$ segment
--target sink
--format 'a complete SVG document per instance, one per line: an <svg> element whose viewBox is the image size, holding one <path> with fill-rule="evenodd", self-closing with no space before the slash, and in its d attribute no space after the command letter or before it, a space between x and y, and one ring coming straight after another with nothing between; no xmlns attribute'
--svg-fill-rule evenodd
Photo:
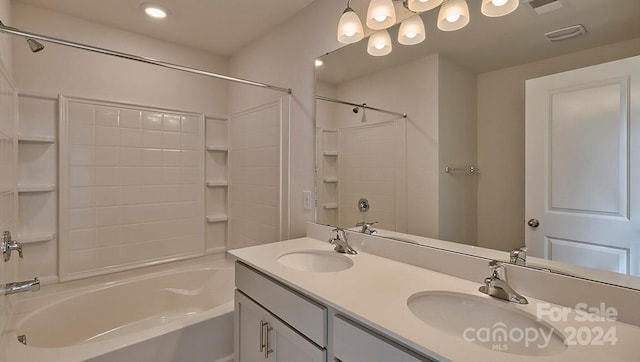
<svg viewBox="0 0 640 362"><path fill-rule="evenodd" d="M561 353L567 349L564 339L560 333L547 323L541 321L537 321L536 317L518 309L506 302L467 294L442 291L416 293L407 299L407 304L412 313L427 325L449 334L492 350L512 354L534 356L547 356Z"/></svg>
<svg viewBox="0 0 640 362"><path fill-rule="evenodd" d="M277 259L279 263L287 267L298 270L308 272L335 272L345 270L353 266L353 260L345 255L332 251L310 250L305 250L303 251L297 251L284 254Z"/></svg>

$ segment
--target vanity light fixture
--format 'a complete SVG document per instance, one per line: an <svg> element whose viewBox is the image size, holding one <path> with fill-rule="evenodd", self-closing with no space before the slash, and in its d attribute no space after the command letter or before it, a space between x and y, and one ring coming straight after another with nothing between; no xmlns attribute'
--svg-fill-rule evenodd
<svg viewBox="0 0 640 362"><path fill-rule="evenodd" d="M426 35L421 13L440 7L436 26L443 31L454 31L462 28L469 24L470 18L468 5L466 0L370 0L366 17L366 24L369 29L378 30L372 34L369 40L367 50L369 54L376 56L382 56L390 53L392 46L388 33L386 29L395 25L396 15L394 3L400 2L408 10L415 14L402 21L398 34L398 43L405 45L415 45L425 40ZM362 39L364 35L362 24L358 16L350 6L351 0L347 0L347 5L340 19L338 26L338 41L347 44L356 42ZM481 11L486 17L497 17L509 14L517 9L521 0L482 0Z"/></svg>
<svg viewBox="0 0 640 362"><path fill-rule="evenodd" d="M318 59L316 59L315 62L315 66L318 67L322 66L324 64L322 60Z"/></svg>
<svg viewBox="0 0 640 362"><path fill-rule="evenodd" d="M361 22L358 16L355 12L350 6L351 0L348 0L346 9L344 11L339 21L338 28L338 32L337 37L339 42L346 44L354 43L363 39L364 35L363 27Z"/></svg>
<svg viewBox="0 0 640 362"><path fill-rule="evenodd" d="M398 36L398 43L405 45L414 45L424 41L426 37L425 32L425 27L420 15L415 15L403 21L400 26Z"/></svg>
<svg viewBox="0 0 640 362"><path fill-rule="evenodd" d="M390 36L388 30L380 30L370 35L367 50L368 53L373 56L383 56L389 54L392 50L392 45Z"/></svg>
<svg viewBox="0 0 640 362"><path fill-rule="evenodd" d="M166 18L167 14L167 11L163 8L159 6L152 4L144 3L146 4L142 4L142 6L146 14L151 17L158 19L162 19Z"/></svg>
<svg viewBox="0 0 640 362"><path fill-rule="evenodd" d="M468 6L465 0L447 0L441 7L439 12L437 25L440 30L447 31L453 31L458 30L466 26L469 22L469 11Z"/></svg>
<svg viewBox="0 0 640 362"><path fill-rule="evenodd" d="M483 15L490 17L498 17L506 15L516 10L519 6L520 0L483 0L482 2L481 11Z"/></svg>
<svg viewBox="0 0 640 362"><path fill-rule="evenodd" d="M396 17L395 8L392 0L371 0L368 7L366 24L370 29L377 30L382 30L394 25L396 22Z"/></svg>

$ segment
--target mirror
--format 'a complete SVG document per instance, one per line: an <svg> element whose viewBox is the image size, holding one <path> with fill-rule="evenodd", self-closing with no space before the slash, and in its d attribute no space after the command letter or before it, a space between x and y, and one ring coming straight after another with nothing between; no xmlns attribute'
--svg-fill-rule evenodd
<svg viewBox="0 0 640 362"><path fill-rule="evenodd" d="M533 7L537 2L522 2L515 12L501 18L487 18L480 13L480 1L468 0L471 23L459 31L445 32L436 29L437 9L421 14L428 38L419 45L405 46L397 43L398 24L390 29L393 49L388 56L374 57L367 54L367 39L321 56L323 65L316 67L316 94L326 99L317 101L316 127L317 171L317 223L352 228L360 221L377 222L372 228L380 230L379 236L400 238L485 257L509 259L509 252L525 245L527 221L536 217L525 213L525 84L527 80L640 55L640 25L635 18L640 12L638 0L561 0L554 3L558 9L539 15ZM603 271L608 266L592 265L593 258L570 260L577 253L573 249L565 259L537 253L532 259L543 269L640 289L637 255L640 251L624 252L617 256L626 270ZM553 43L545 38L544 33L578 24L585 26L586 35ZM351 6L363 18L369 1L354 1ZM399 2L395 2L401 20L409 15ZM361 198L367 199L369 210L360 212ZM607 244L605 240L593 244L594 248Z"/></svg>

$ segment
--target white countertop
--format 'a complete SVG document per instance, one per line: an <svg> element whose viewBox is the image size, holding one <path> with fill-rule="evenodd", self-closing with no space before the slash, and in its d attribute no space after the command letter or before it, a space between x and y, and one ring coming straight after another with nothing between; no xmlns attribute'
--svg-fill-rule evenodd
<svg viewBox="0 0 640 362"><path fill-rule="evenodd" d="M545 321L566 337L565 328L572 327L591 330L595 327L614 328L618 340L616 344L570 346L562 353L550 356L539 357L516 355L492 350L466 341L460 336L449 334L429 326L416 317L407 306L407 300L412 294L428 291L444 291L464 293L494 300L498 303L506 303L509 307L521 310L536 318L537 305L546 302L526 296L530 303L526 305L518 305L490 297L478 291L479 284L359 251L358 255L349 256L354 262L353 267L343 271L322 273L298 271L280 264L277 260L280 255L296 250L332 250L332 246L326 242L308 238L301 238L229 251L243 262L292 287L347 316L381 332L432 358L457 361L633 361L640 360L640 327L618 322L579 322L575 320L575 311L571 312L566 322Z"/></svg>

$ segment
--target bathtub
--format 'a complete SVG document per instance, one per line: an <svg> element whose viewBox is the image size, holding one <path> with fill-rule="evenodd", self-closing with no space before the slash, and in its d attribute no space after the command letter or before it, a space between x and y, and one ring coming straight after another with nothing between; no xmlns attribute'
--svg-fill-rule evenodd
<svg viewBox="0 0 640 362"><path fill-rule="evenodd" d="M21 294L16 303L12 320L2 340L8 361L91 361L96 362L119 361L197 361L233 361L233 299L234 279L232 261L223 259L213 260L209 257L184 261L132 271L43 287L40 292ZM20 335L26 335L26 345L17 341Z"/></svg>

